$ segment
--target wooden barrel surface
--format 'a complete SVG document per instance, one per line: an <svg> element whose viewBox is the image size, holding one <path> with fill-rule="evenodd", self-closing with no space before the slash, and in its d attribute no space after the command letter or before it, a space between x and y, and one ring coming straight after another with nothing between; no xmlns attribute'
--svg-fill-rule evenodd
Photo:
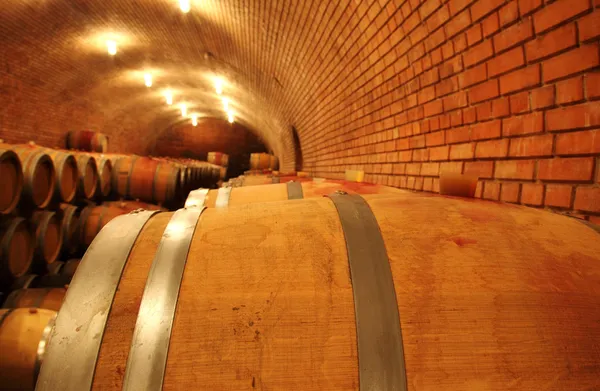
<svg viewBox="0 0 600 391"><path fill-rule="evenodd" d="M55 311L43 309L34 309L18 308L16 309L0 309L0 358L0 378L2 382L0 386L3 390L34 390L36 381L45 351L45 347L56 313Z"/></svg>
<svg viewBox="0 0 600 391"><path fill-rule="evenodd" d="M62 249L63 237L61 227L61 222L56 212L43 210L44 211L36 211L32 214L31 219L35 234L35 246L34 258L41 263L42 270L46 269L47 265L56 261Z"/></svg>
<svg viewBox="0 0 600 391"><path fill-rule="evenodd" d="M339 180L323 180L319 181L313 181L297 182L301 190L298 199L307 198L322 197L337 191L343 191L352 194L390 194L402 192L402 190L382 185L351 182ZM290 199L290 191L288 183L274 184L231 188L226 207L253 203L281 201ZM219 190L210 190L207 195L205 203L205 207L215 207L219 194Z"/></svg>
<svg viewBox="0 0 600 391"><path fill-rule="evenodd" d="M252 170L256 170L269 169L271 168L271 155L270 155L266 153L253 153L252 155L251 153L251 158L250 165Z"/></svg>
<svg viewBox="0 0 600 391"><path fill-rule="evenodd" d="M26 274L30 268L32 263L33 257L34 239L32 237L26 220L19 217L3 218L0 222L0 281L8 283Z"/></svg>
<svg viewBox="0 0 600 391"><path fill-rule="evenodd" d="M51 157L56 171L56 182L54 194L54 198L60 202L70 203L75 198L77 190L77 186L79 178L79 172L76 157L69 151L58 150L47 148L39 148Z"/></svg>
<svg viewBox="0 0 600 391"><path fill-rule="evenodd" d="M24 182L22 165L18 155L13 151L4 147L0 147L0 189L3 189L0 192L0 214L9 214L15 209L19 202L23 189L23 182Z"/></svg>
<svg viewBox="0 0 600 391"><path fill-rule="evenodd" d="M0 148L5 148L14 151L19 157L21 162L24 181L23 184L23 195L26 200L35 207L42 208L47 207L51 200L54 193L56 178L56 174L53 162L50 156L35 146L0 144Z"/></svg>
<svg viewBox="0 0 600 391"><path fill-rule="evenodd" d="M129 196L131 181L133 167L135 162L139 157L134 155L126 156L119 158L113 166L113 174L112 189L114 193L120 197L124 198Z"/></svg>
<svg viewBox="0 0 600 391"><path fill-rule="evenodd" d="M167 209L157 205L143 202L139 201L113 201L109 202L106 202L102 205L117 207L122 209L125 213L129 213L133 211L141 209L148 210L152 210L167 211Z"/></svg>
<svg viewBox="0 0 600 391"><path fill-rule="evenodd" d="M70 131L67 136L67 148L72 149L93 152L106 153L108 150L108 137L104 134L96 132L84 130L78 131Z"/></svg>
<svg viewBox="0 0 600 391"><path fill-rule="evenodd" d="M98 184L98 169L95 158L90 155L85 153L76 153L79 172L78 191L79 197L87 199L93 199L95 195Z"/></svg>
<svg viewBox="0 0 600 391"><path fill-rule="evenodd" d="M108 198L111 193L112 188L113 166L111 159L109 156L102 154L94 153L96 154L90 154L96 160L98 174L97 179L96 198L101 200Z"/></svg>
<svg viewBox="0 0 600 391"><path fill-rule="evenodd" d="M34 288L30 289L22 289L16 290L10 293L3 304L3 308L41 308L55 311L59 311L65 296L67 289L65 288Z"/></svg>
<svg viewBox="0 0 600 391"><path fill-rule="evenodd" d="M74 276L77 269L79 265L81 260L79 259L71 259L67 261L66 261L61 270L61 275L72 278Z"/></svg>
<svg viewBox="0 0 600 391"><path fill-rule="evenodd" d="M79 228L79 243L82 249L86 249L104 226L113 219L118 216L128 213L127 211L119 207L107 205L101 205L99 206L92 206L84 208L80 215Z"/></svg>
<svg viewBox="0 0 600 391"><path fill-rule="evenodd" d="M220 152L209 152L207 155L207 162L213 164L218 165L224 167L228 167L229 157L227 154Z"/></svg>
<svg viewBox="0 0 600 391"><path fill-rule="evenodd" d="M401 332L408 390L590 390L600 388L600 326L600 243L598 233L576 220L545 211L492 202L403 192L395 194L363 196L377 224L369 232L379 231L383 242L376 250L378 259L384 258L393 279L391 301L398 311L395 321ZM165 299L161 290L153 291L154 303L141 298L161 240L182 241L188 231L192 236L180 284L175 285L176 301L172 328L167 327L168 353L162 385L164 390L212 389L315 390L357 390L361 381L357 347L356 294L365 304L363 293L353 292L355 277L349 270L349 249L339 211L331 198L321 197L297 201L251 204L222 209L205 209L193 230L173 217L193 215L193 210L156 214L145 224L130 251L114 297L95 366L93 389L120 390L132 363L130 350L137 321L151 328L151 336L164 326L152 323L160 308L138 315L139 306L159 305ZM86 286L83 274L77 274L65 299L73 311L89 302L76 285ZM100 273L105 267L102 259L93 259L92 250L110 245L98 239L83 260L79 272ZM42 368L41 379L71 379L70 373L56 374L64 362ZM114 221L104 232L120 232L137 216L129 215ZM50 342L49 357L54 349L77 349L77 345L54 345L56 338L69 336L56 334ZM364 220L347 215L351 229L367 230ZM370 337L378 338L394 329L390 325ZM133 363L144 368L146 356ZM388 374L393 375L402 368L394 366ZM158 290L163 280L155 275Z"/></svg>
<svg viewBox="0 0 600 391"><path fill-rule="evenodd" d="M79 239L78 235L79 223L79 216L82 210L78 207L70 204L61 204L58 214L61 222L61 234L63 242L62 250L64 255L71 255L76 253L79 249Z"/></svg>

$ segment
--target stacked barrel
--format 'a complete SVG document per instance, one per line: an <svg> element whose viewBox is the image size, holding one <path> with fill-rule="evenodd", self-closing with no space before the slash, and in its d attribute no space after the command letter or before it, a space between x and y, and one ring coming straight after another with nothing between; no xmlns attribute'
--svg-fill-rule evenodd
<svg viewBox="0 0 600 391"><path fill-rule="evenodd" d="M277 170L279 166L279 162L277 157L273 155L265 153L252 153L250 156L250 171L255 172L263 172L273 171Z"/></svg>
<svg viewBox="0 0 600 391"><path fill-rule="evenodd" d="M229 164L229 155L222 152L209 152L207 155L207 162L221 167L220 170L220 180L223 181L227 178L227 172Z"/></svg>

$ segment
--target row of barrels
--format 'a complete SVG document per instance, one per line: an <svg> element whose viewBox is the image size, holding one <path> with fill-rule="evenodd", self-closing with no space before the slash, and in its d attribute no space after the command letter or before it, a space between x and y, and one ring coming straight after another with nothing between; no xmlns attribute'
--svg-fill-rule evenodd
<svg viewBox="0 0 600 391"><path fill-rule="evenodd" d="M213 164L224 167L227 167L229 164L229 155L221 152L208 152L207 157L207 162Z"/></svg>
<svg viewBox="0 0 600 391"><path fill-rule="evenodd" d="M86 254L68 290L46 348L37 384L38 390L76 389L83 373L90 378L84 389L197 389L199 383L205 389L376 390L596 390L600 385L600 358L597 343L600 337L600 241L596 232L577 220L541 210L495 202L412 192L367 184L315 179L230 189L231 208L188 208L174 212L120 216L107 226ZM279 187L301 187L305 197L264 203ZM37 347L44 338L43 330L55 313L41 319L35 335L19 337ZM105 261L105 248L122 261L117 278L105 280L112 272ZM116 255L112 239L117 233L131 241ZM252 192L262 195L262 202L233 202L237 194L249 199ZM108 281L87 290L88 280ZM33 360L20 364L27 368L36 368Z"/></svg>
<svg viewBox="0 0 600 391"><path fill-rule="evenodd" d="M250 156L250 166L251 170L277 170L279 166L279 162L277 157L273 155L265 153L252 153Z"/></svg>
<svg viewBox="0 0 600 391"><path fill-rule="evenodd" d="M18 216L5 216L0 219L0 291L8 292L13 283L29 273L45 274L55 267L54 263L60 258L83 254L101 229L109 222L116 217L139 209L154 210L166 210L160 206L134 201L113 201L98 205L93 205L82 207L64 203L54 210L36 210L26 218Z"/></svg>

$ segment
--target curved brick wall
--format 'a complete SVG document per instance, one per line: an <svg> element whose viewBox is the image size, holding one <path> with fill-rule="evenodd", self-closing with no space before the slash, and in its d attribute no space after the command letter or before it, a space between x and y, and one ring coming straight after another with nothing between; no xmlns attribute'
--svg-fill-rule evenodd
<svg viewBox="0 0 600 391"><path fill-rule="evenodd" d="M594 0L396 0L333 2L274 0L270 2L203 1L187 15L180 13L174 1L148 0L136 8L124 0L76 2L49 0L32 7L27 1L9 2L0 12L0 36L4 45L0 57L0 137L12 141L41 140L42 145L60 143L66 129L87 127L111 134L112 145L126 152L149 151L163 132L181 121L176 109L166 107L157 89L144 89L139 74L146 66L157 70L156 86L170 85L211 117L224 118L208 75L221 74L228 82L226 90L240 115L238 121L254 131L280 159L283 170L296 167L291 126L297 129L303 154L304 169L320 176L340 177L346 168L364 169L370 181L419 190L435 191L440 170L476 172L482 177L477 194L481 197L556 209L598 221L600 214L600 48L600 1ZM126 38L114 59L90 43L96 33L116 30Z"/></svg>

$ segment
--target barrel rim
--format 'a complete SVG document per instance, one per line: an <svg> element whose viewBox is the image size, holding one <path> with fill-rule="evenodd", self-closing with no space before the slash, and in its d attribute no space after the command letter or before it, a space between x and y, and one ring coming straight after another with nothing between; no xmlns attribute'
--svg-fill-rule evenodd
<svg viewBox="0 0 600 391"><path fill-rule="evenodd" d="M12 150L8 149L0 148L0 162L8 160L12 160L16 166L17 178L17 187L15 190L15 196L11 203L6 209L0 212L2 214L8 214L12 212L17 206L21 198L23 191L24 183L23 166L20 159L19 155Z"/></svg>
<svg viewBox="0 0 600 391"><path fill-rule="evenodd" d="M25 229L24 230L29 236L30 243L33 240L29 229L27 220L21 217L15 217L7 222L7 229L0 242L0 257L3 261L0 264L3 269L8 272L8 279L13 280L26 275L30 269L33 261L34 252L30 245L26 262L27 267L23 271L23 272L16 275L13 275L10 269L10 264L6 260L5 254L9 251L12 240L8 239L13 237L16 230L19 225L23 224Z"/></svg>
<svg viewBox="0 0 600 391"><path fill-rule="evenodd" d="M56 184L56 169L51 158L47 153L41 151L34 154L27 159L29 164L27 168L30 174L30 192L29 194L32 201L36 206L42 209L48 206L54 196ZM36 204L33 196L34 192L34 180L38 174L38 171L42 164L48 165L50 173L49 184L49 191L42 203Z"/></svg>

